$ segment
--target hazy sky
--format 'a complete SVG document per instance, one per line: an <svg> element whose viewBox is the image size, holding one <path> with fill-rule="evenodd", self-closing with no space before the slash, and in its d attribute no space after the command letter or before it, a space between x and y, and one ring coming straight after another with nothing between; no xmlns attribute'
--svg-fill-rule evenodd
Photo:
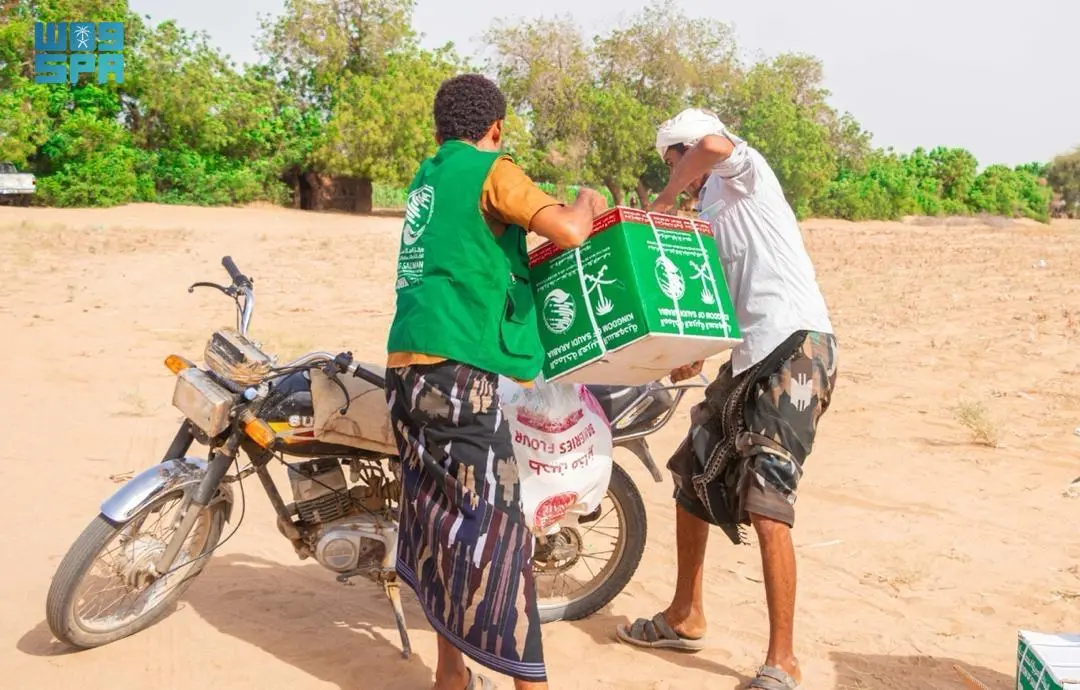
<svg viewBox="0 0 1080 690"><path fill-rule="evenodd" d="M875 144L907 151L917 146L949 145L969 148L983 164L998 162L1010 164L1047 159L1080 144L1080 90L1076 85L1080 56L1077 35L1080 24L1080 0L889 0L782 0L731 2L679 0L689 14L733 23L739 45L750 56L791 51L806 52L821 57L834 106L851 112L874 136ZM452 41L469 56L483 49L477 38L495 17L528 17L571 13L588 32L600 31L643 8L646 0L543 0L539 3L526 0L418 0L414 23L429 47ZM238 62L256 60L252 39L261 13L280 13L283 0L129 0L133 10L157 20L175 19L185 28L208 31L215 43Z"/></svg>

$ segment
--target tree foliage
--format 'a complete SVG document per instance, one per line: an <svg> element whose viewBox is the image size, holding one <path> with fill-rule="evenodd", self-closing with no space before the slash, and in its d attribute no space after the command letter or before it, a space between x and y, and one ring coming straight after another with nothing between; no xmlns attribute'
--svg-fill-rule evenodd
<svg viewBox="0 0 1080 690"><path fill-rule="evenodd" d="M569 17L520 23L496 22L486 36L495 53L488 63L520 116L527 122L535 149L527 168L533 176L560 186L579 181L604 186L617 202L634 192L639 201L660 190L668 174L652 146L657 125L688 105L710 108L768 159L797 215L827 215L853 219L896 218L906 215L996 213L1046 219L1049 199L1039 171L1026 165L1011 169L995 165L980 173L974 157L966 150L941 147L904 154L873 149L870 136L850 113L841 113L830 105L821 62L809 55L783 54L751 65L740 62L731 28L714 20L690 17L671 0L656 0L624 24L587 42Z"/></svg>
<svg viewBox="0 0 1080 690"><path fill-rule="evenodd" d="M744 137L770 162L789 200L799 215L807 214L820 191L837 173L837 150L832 146L830 124L833 119L833 112L826 102L828 92L820 86L822 71L820 63L812 58L785 54L773 60L755 65L737 87L731 111Z"/></svg>
<svg viewBox="0 0 1080 690"><path fill-rule="evenodd" d="M1059 212L1075 218L1080 218L1080 147L1070 153L1059 156L1052 161L1046 172L1048 181L1060 197L1058 207Z"/></svg>
<svg viewBox="0 0 1080 690"><path fill-rule="evenodd" d="M314 150L311 160L318 168L335 173L405 185L415 173L417 162L434 153L436 145L430 117L431 106L440 83L455 73L455 65L441 54L415 51L394 54L388 58L379 73L344 74L336 88L336 100L326 124L325 135Z"/></svg>
<svg viewBox="0 0 1080 690"><path fill-rule="evenodd" d="M465 62L451 46L423 50L411 25L414 0L286 0L282 14L262 20L258 64L238 66L211 45L207 36L167 22L154 25L131 12L125 0L15 0L0 21L0 158L38 174L39 204L106 205L138 201L231 205L256 200L285 201L301 172L366 178L378 184L380 199L396 202L419 162L435 150L431 105L439 84L452 74L480 69ZM657 0L609 31L590 37L570 17L494 22L483 36L491 50L486 69L504 89L510 106L503 145L533 177L552 190L573 195L578 184L598 185L616 203L644 203L665 185L668 172L653 147L656 126L685 106L709 107L769 160L796 212L860 220L918 215L994 213L1047 220L1054 187L1056 210L1080 215L1080 149L1046 164L980 167L969 151L943 147L901 153L873 148L870 135L851 114L838 112L830 103L821 62L812 56L785 53L756 63L741 60L730 25L686 14L674 0ZM33 84L33 21L125 21L125 83L97 84L88 76L76 85Z"/></svg>

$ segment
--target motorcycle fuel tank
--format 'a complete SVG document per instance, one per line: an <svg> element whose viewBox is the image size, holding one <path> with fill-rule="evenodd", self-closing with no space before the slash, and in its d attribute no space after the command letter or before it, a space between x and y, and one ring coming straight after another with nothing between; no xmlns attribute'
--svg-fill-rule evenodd
<svg viewBox="0 0 1080 690"><path fill-rule="evenodd" d="M261 416L270 426L283 443L281 451L288 455L307 457L332 456L352 456L358 452L354 449L344 446L322 442L315 438L314 419L314 409L312 401L310 377L307 371L299 371L275 379L270 383L271 389L263 406Z"/></svg>

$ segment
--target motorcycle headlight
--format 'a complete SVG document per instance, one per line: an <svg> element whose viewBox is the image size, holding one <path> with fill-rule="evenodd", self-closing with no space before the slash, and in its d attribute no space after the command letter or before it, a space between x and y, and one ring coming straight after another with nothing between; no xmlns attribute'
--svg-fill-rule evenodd
<svg viewBox="0 0 1080 690"><path fill-rule="evenodd" d="M196 367L183 369L178 375L173 397L173 405L179 410L194 424L212 438L217 436L227 429L230 423L230 415L234 400L234 396L205 373Z"/></svg>

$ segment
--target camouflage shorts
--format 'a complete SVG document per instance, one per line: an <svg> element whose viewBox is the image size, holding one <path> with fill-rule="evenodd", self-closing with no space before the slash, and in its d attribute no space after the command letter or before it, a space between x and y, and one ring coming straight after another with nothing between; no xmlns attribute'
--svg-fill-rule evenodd
<svg viewBox="0 0 1080 690"><path fill-rule="evenodd" d="M757 365L735 377L729 362L722 367L715 381L706 389L705 400L692 410L690 433L668 463L676 483L675 498L682 507L698 517L724 528L733 541L739 541L737 524L748 524L750 512L793 525L796 496L805 462L812 449L818 423L830 403L837 376L837 342L832 335L804 331L795 334Z"/></svg>

